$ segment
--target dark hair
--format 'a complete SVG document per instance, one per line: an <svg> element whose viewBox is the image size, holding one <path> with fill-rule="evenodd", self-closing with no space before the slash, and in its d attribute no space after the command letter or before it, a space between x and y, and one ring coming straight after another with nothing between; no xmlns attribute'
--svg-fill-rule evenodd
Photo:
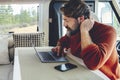
<svg viewBox="0 0 120 80"><path fill-rule="evenodd" d="M88 5L84 2L80 0L70 0L69 2L63 5L64 6L60 8L60 9L63 14L64 15L68 17L72 17L77 19L78 17L83 16L86 18L89 18L90 16L90 9Z"/></svg>

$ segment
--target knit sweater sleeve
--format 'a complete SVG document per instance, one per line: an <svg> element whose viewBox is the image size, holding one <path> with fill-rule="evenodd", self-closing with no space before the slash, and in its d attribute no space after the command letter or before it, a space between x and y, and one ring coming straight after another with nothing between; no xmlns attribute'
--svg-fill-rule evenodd
<svg viewBox="0 0 120 80"><path fill-rule="evenodd" d="M69 47L69 37L66 35L62 37L57 41L60 42L63 47Z"/></svg>
<svg viewBox="0 0 120 80"><path fill-rule="evenodd" d="M107 31L103 33L100 33L99 38L99 42L97 43L93 43L86 47L81 53L82 54L80 54L84 62L88 68L93 70L101 68L106 62L110 56L114 47L115 47L116 37L116 33L115 29L111 28L110 28L108 29L107 30Z"/></svg>

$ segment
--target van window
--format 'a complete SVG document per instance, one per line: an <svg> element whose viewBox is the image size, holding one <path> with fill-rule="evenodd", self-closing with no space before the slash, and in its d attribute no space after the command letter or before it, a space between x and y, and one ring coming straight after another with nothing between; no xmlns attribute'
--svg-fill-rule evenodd
<svg viewBox="0 0 120 80"><path fill-rule="evenodd" d="M115 15L114 11L113 11L111 6L110 6L109 2L99 2L98 5L98 17L100 22L113 26L115 28L117 32L117 40L120 40L120 22L119 24L118 20Z"/></svg>
<svg viewBox="0 0 120 80"><path fill-rule="evenodd" d="M12 4L8 5L0 5L0 34L6 34L10 32L19 33L35 32L37 32L37 8L38 4Z"/></svg>

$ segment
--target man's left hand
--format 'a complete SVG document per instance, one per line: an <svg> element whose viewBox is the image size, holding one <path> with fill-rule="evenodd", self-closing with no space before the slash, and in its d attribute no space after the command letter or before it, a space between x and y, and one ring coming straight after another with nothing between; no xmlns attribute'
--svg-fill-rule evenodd
<svg viewBox="0 0 120 80"><path fill-rule="evenodd" d="M92 28L94 24L94 20L91 19L87 19L83 21L80 26L80 30L83 31L88 31L89 32Z"/></svg>

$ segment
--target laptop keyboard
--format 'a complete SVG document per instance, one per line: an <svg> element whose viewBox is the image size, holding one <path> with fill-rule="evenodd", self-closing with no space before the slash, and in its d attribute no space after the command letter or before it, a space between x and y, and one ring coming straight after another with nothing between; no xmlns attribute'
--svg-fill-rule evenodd
<svg viewBox="0 0 120 80"><path fill-rule="evenodd" d="M39 53L41 54L43 59L49 61L55 60L49 53L45 52L43 53Z"/></svg>
<svg viewBox="0 0 120 80"><path fill-rule="evenodd" d="M39 52L38 54L40 59L41 59L42 62L64 62L68 61L65 57L59 56L56 55L58 54L51 52Z"/></svg>

